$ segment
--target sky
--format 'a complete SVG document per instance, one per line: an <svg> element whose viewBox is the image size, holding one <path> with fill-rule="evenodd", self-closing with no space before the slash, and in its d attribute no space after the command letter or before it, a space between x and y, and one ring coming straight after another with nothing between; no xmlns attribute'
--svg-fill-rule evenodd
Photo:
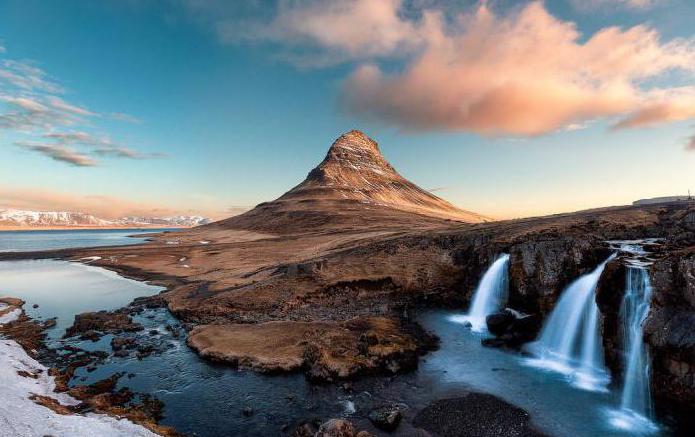
<svg viewBox="0 0 695 437"><path fill-rule="evenodd" d="M230 216L277 197L301 181L341 133L360 128L378 142L384 155L403 176L460 207L498 218L524 217L630 203L636 199L695 192L695 2L688 0L554 0L542 1L364 0L130 0L78 1L0 0L0 208L85 211L108 218L130 215L202 214L215 218Z"/></svg>

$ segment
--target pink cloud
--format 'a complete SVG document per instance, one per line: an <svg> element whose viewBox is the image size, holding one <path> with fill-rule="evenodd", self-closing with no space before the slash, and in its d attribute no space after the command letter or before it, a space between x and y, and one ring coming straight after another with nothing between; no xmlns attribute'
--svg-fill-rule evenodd
<svg viewBox="0 0 695 437"><path fill-rule="evenodd" d="M667 102L648 104L629 114L622 120L613 127L617 128L632 128L652 126L661 123L666 122L686 120L695 117L695 100L688 102Z"/></svg>
<svg viewBox="0 0 695 437"><path fill-rule="evenodd" d="M618 125L625 128L693 117L695 101L682 99L669 89L642 89L641 80L657 77L670 70L678 69L695 74L695 42L688 40L674 40L662 44L656 31L644 26L637 26L624 30L614 27L602 29L583 42L574 24L553 17L540 2L534 2L514 13L504 16L497 16L483 4L472 13L460 16L454 27L431 32L423 51L415 55L404 71L388 75L374 64L366 64L357 68L344 85L342 99L347 110L407 129L439 129L471 131L487 135L539 135L595 119L630 115ZM663 96L657 111L650 97L655 95Z"/></svg>

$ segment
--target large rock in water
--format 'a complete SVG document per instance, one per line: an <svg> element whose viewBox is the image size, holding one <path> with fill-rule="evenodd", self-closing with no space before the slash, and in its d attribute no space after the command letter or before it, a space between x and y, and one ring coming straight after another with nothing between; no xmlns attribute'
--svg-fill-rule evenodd
<svg viewBox="0 0 695 437"><path fill-rule="evenodd" d="M503 401L492 395L479 393L470 393L465 396L461 397L436 401L426 407L416 415L412 424L435 435L450 437L500 437L543 436L530 426L530 417L528 413L521 409Z"/></svg>
<svg viewBox="0 0 695 437"><path fill-rule="evenodd" d="M315 435L315 437L355 437L355 430L354 425L350 422L345 420L339 419L331 419L320 426L318 431Z"/></svg>
<svg viewBox="0 0 695 437"><path fill-rule="evenodd" d="M142 325L133 321L131 317L123 313L117 312L100 311L98 312L89 312L76 315L72 326L67 329L65 336L67 338L80 334L84 334L91 331L96 331L104 333L111 333L132 332L139 331L143 329Z"/></svg>
<svg viewBox="0 0 695 437"><path fill-rule="evenodd" d="M488 331L496 337L481 340L483 345L493 347L501 347L513 349L517 349L525 343L534 340L541 327L542 322L540 317L536 315L525 315L509 309L504 310L487 316L486 321Z"/></svg>
<svg viewBox="0 0 695 437"><path fill-rule="evenodd" d="M373 425L379 429L390 432L395 430L400 423L402 416L400 409L396 406L383 406L372 410L369 414L369 418Z"/></svg>

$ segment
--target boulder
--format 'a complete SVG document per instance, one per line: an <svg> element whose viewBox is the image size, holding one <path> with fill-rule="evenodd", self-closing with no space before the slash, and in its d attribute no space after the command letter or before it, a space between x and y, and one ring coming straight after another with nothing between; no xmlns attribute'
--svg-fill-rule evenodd
<svg viewBox="0 0 695 437"><path fill-rule="evenodd" d="M482 339L482 344L486 346L503 348L516 349L520 348L524 343L534 340L542 325L542 321L540 317L536 315L526 315L510 309L506 309L502 311L487 316L486 321L488 327L488 331L497 337L493 338Z"/></svg>
<svg viewBox="0 0 695 437"><path fill-rule="evenodd" d="M315 435L315 437L355 437L355 429L352 423L348 421L340 419L331 419L320 426L318 431Z"/></svg>
<svg viewBox="0 0 695 437"><path fill-rule="evenodd" d="M383 406L372 410L369 414L369 419L375 427L381 430L390 432L395 430L398 426L402 417L400 410L397 406Z"/></svg>
<svg viewBox="0 0 695 437"><path fill-rule="evenodd" d="M129 316L125 314L103 311L97 312L89 312L76 315L73 325L66 330L65 338L83 334L89 331L99 331L103 333L111 333L132 332L139 331L143 329L142 325L133 321Z"/></svg>
<svg viewBox="0 0 695 437"><path fill-rule="evenodd" d="M516 321L516 316L512 312L507 310L504 310L499 312L491 314L486 317L486 321L487 327L489 332L494 335L499 336L505 333L512 325Z"/></svg>
<svg viewBox="0 0 695 437"><path fill-rule="evenodd" d="M318 431L318 427L314 422L308 421L299 424L292 434L292 437L313 437Z"/></svg>

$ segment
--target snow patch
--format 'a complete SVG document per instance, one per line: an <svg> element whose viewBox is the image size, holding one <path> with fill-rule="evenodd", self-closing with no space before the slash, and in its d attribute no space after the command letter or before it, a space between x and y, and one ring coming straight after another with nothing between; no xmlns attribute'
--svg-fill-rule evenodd
<svg viewBox="0 0 695 437"><path fill-rule="evenodd" d="M48 369L28 355L16 341L0 339L0 426L3 436L11 436L24 437L50 435L58 437L86 436L103 437L156 437L156 435L145 428L126 419L117 419L103 414L71 415L61 415L32 401L29 397L35 395L51 397L63 405L75 405L80 402L66 394L55 393L55 379L48 375ZM6 319L12 314L16 319L22 311L17 309L0 318L0 324L9 323ZM18 375L19 371L26 372L37 375L36 379Z"/></svg>
<svg viewBox="0 0 695 437"><path fill-rule="evenodd" d="M102 259L100 256L88 256L90 257L86 257L80 258L80 260L86 263L89 263Z"/></svg>
<svg viewBox="0 0 695 437"><path fill-rule="evenodd" d="M22 311L21 309L17 308L1 316L0 317L0 325L14 321L21 315ZM0 307L0 309L2 309L7 306L6 305L2 307Z"/></svg>

